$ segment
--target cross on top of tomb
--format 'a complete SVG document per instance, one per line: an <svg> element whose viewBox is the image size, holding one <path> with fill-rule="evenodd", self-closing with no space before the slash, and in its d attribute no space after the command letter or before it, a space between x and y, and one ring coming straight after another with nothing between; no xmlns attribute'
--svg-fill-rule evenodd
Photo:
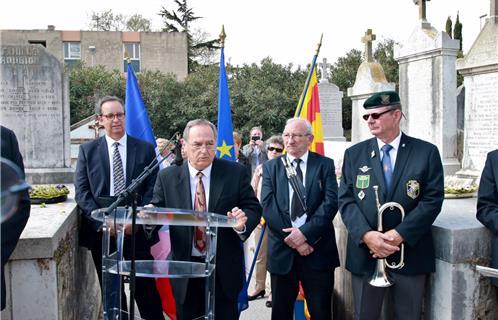
<svg viewBox="0 0 498 320"><path fill-rule="evenodd" d="M365 46L364 58L366 62L373 62L372 46L372 42L376 39L376 35L372 33L372 29L367 29L364 36L361 39L361 40L363 44L364 42Z"/></svg>
<svg viewBox="0 0 498 320"><path fill-rule="evenodd" d="M327 59L325 58L323 58L323 62L319 63L318 64L319 68L321 69L321 73L320 82L325 81L327 81L329 76L328 68L330 67L330 64L327 63Z"/></svg>
<svg viewBox="0 0 498 320"><path fill-rule="evenodd" d="M426 2L431 0L413 0L415 5L418 5L419 7L419 20L420 20L426 21Z"/></svg>

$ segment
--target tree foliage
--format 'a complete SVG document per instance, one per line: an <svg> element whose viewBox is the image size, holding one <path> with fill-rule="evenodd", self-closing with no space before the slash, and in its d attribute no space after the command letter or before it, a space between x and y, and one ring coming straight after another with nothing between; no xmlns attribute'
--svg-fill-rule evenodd
<svg viewBox="0 0 498 320"><path fill-rule="evenodd" d="M189 73L193 72L200 64L198 60L205 57L206 53L210 53L219 48L219 39L206 40L207 34L199 31L196 33L190 27L191 22L192 22L203 17L196 16L192 8L188 8L187 0L175 0L177 7L176 11L167 9L163 6L159 14L159 15L163 17L164 23L163 32L183 32L187 34L187 44L188 66Z"/></svg>
<svg viewBox="0 0 498 320"><path fill-rule="evenodd" d="M139 14L135 14L129 17L122 14L113 13L112 9L99 12L92 12L89 25L90 30L99 31L142 31L147 32L151 31L151 20L146 18Z"/></svg>
<svg viewBox="0 0 498 320"><path fill-rule="evenodd" d="M459 14L457 11L457 16L454 28L454 39L460 40L460 51L462 51L462 46L463 42L462 35L462 27L463 27L459 20Z"/></svg>
<svg viewBox="0 0 498 320"><path fill-rule="evenodd" d="M250 128L254 126L262 126L266 137L282 131L287 118L292 117L308 73L301 69L294 71L292 65L285 66L273 63L269 57L261 61L261 66L254 64L235 67L229 64L226 66L231 100L232 117L234 130L239 131L244 139L248 136ZM137 77L145 104L147 107L155 135L168 138L176 131L181 132L188 121L197 118L205 118L217 125L219 65L200 65L197 71L188 75L184 81L177 81L173 75L149 71L138 73ZM125 99L125 79L119 70L109 71L101 66L92 68L82 65L69 70L71 123L75 123L93 114L95 102L104 95L116 95Z"/></svg>
<svg viewBox="0 0 498 320"><path fill-rule="evenodd" d="M353 86L356 78L356 74L359 67L362 62L362 51L355 49L351 49L344 57L339 57L335 63L330 67L331 74L330 81L339 87L339 88L344 94L342 102L342 125L345 130L351 130L352 102L351 98L347 96L347 89Z"/></svg>
<svg viewBox="0 0 498 320"><path fill-rule="evenodd" d="M452 38L453 37L452 28L452 21L450 16L449 15L446 21L445 28L446 33L450 36L448 37Z"/></svg>
<svg viewBox="0 0 498 320"><path fill-rule="evenodd" d="M143 32L150 32L151 30L151 20L143 17L142 15L138 14L134 14L127 19L126 23L126 27L128 31Z"/></svg>
<svg viewBox="0 0 498 320"><path fill-rule="evenodd" d="M374 52L374 57L377 62L382 65L387 81L390 82L395 83L397 89L399 86L399 66L398 62L394 58L394 51L395 41L391 39L384 39L383 41L378 43Z"/></svg>

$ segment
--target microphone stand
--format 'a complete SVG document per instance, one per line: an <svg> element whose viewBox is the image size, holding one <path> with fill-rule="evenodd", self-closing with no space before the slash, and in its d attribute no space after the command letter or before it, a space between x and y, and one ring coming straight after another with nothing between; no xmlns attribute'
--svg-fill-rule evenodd
<svg viewBox="0 0 498 320"><path fill-rule="evenodd" d="M147 178L151 175L154 171L167 157L173 153L173 150L170 150L169 153L158 161L156 156L144 169L137 178L133 179L130 185L123 190L118 196L117 200L112 203L106 210L105 214L108 215L116 209L119 205L132 196L132 224L130 268L130 297L129 302L130 306L129 319L135 319L134 305L136 269L135 262L136 251L135 244L136 221L137 207L137 199L138 195L136 190L143 182ZM171 138L169 143L160 151L160 153L169 146L172 140L178 140L180 135L176 132ZM116 261L117 268L120 261ZM116 220L116 215L114 215L114 219ZM118 277L119 275L119 268L118 270ZM121 291L121 288L117 289ZM120 318L121 318L121 311L120 314Z"/></svg>

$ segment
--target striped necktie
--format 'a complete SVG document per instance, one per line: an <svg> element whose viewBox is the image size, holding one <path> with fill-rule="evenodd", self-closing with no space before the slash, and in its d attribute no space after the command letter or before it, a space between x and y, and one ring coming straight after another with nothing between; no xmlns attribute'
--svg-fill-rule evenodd
<svg viewBox="0 0 498 320"><path fill-rule="evenodd" d="M196 175L198 179L197 183L195 196L194 201L194 210L201 212L206 212L207 208L206 203L206 198L204 186L202 181L203 173L199 171ZM194 243L195 247L200 253L204 253L206 246L206 231L204 227L196 226L195 228Z"/></svg>
<svg viewBox="0 0 498 320"><path fill-rule="evenodd" d="M119 151L118 146L119 148L119 142L114 142L116 143L113 143L114 148L113 157L113 179L114 191L114 195L117 195L122 192L125 188L124 172L123 167L122 160Z"/></svg>

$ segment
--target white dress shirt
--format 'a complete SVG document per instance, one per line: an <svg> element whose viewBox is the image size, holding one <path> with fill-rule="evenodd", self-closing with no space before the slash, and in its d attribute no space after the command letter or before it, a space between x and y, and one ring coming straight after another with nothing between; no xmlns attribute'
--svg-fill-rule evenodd
<svg viewBox="0 0 498 320"><path fill-rule="evenodd" d="M303 156L299 158L299 159L303 160L300 162L300 167L303 174L303 185L306 187L305 183L306 179L306 170L309 151L307 151ZM296 218L295 222L291 220L292 226L298 228L304 224L305 224L307 216L307 214L304 214L300 217ZM291 217L292 215L291 211L292 209L292 199L294 192L294 191L290 183L291 182L288 182L289 190L289 213ZM295 168L296 165L294 161L296 158L288 154L286 155L290 164Z"/></svg>
<svg viewBox="0 0 498 320"><path fill-rule="evenodd" d="M127 135L125 134L121 139L117 141L106 135L105 137L107 144L109 160L110 168L110 196L115 196L114 191L113 167L113 156L115 147L112 145L116 142L120 143L119 144L118 149L121 158L124 176L125 186L126 184L126 174L127 154L126 149L127 151Z"/></svg>

